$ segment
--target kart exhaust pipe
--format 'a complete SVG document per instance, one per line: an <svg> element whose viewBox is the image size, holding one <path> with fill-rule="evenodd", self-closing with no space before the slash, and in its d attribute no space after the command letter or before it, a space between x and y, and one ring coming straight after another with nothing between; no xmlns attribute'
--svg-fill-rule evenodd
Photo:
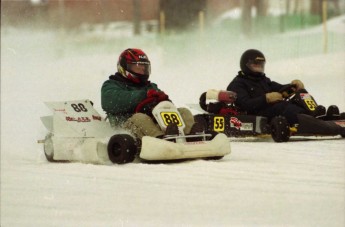
<svg viewBox="0 0 345 227"><path fill-rule="evenodd" d="M40 144L44 144L45 143L45 139L40 139L42 140L37 140L37 143Z"/></svg>

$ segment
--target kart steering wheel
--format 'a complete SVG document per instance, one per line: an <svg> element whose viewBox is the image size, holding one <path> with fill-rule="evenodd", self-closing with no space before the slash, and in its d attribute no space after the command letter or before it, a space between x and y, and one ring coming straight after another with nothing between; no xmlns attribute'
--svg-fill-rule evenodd
<svg viewBox="0 0 345 227"><path fill-rule="evenodd" d="M199 104L201 108L205 111L207 111L208 107L208 105L206 103L206 92L205 92L203 93L202 93L199 99Z"/></svg>
<svg viewBox="0 0 345 227"><path fill-rule="evenodd" d="M281 93L285 101L286 99L287 101L294 97L294 96L296 92L296 85L294 84L288 84L286 85L285 85L277 92Z"/></svg>

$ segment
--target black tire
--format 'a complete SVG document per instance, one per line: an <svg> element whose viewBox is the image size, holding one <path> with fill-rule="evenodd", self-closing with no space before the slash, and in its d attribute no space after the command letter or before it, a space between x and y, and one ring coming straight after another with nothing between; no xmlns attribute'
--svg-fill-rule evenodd
<svg viewBox="0 0 345 227"><path fill-rule="evenodd" d="M340 118L341 120L345 120L345 112L341 112L343 113L340 113Z"/></svg>
<svg viewBox="0 0 345 227"><path fill-rule="evenodd" d="M51 138L52 136L52 134L48 134L45 138L44 143L44 152L46 159L50 162L57 162L54 159L54 151L53 142Z"/></svg>
<svg viewBox="0 0 345 227"><path fill-rule="evenodd" d="M340 130L340 134L342 138L345 138L345 128L344 128L340 126L341 127Z"/></svg>
<svg viewBox="0 0 345 227"><path fill-rule="evenodd" d="M342 134L341 132L341 137L344 138L345 138L345 132L343 132Z"/></svg>
<svg viewBox="0 0 345 227"><path fill-rule="evenodd" d="M110 139L107 147L109 159L114 163L119 164L123 164L128 163L133 161L137 152L137 147L134 138L129 135L125 134L119 134L111 137Z"/></svg>
<svg viewBox="0 0 345 227"><path fill-rule="evenodd" d="M270 125L271 125L271 135L274 141L277 142L286 142L289 140L290 136L290 132L289 125L287 122L286 118L281 116L279 116L273 118Z"/></svg>
<svg viewBox="0 0 345 227"><path fill-rule="evenodd" d="M208 160L213 161L220 160L225 156L212 156L214 157L210 157L204 158L204 160Z"/></svg>
<svg viewBox="0 0 345 227"><path fill-rule="evenodd" d="M205 92L203 93L202 93L199 99L199 104L202 109L207 112L208 106L206 103L206 92Z"/></svg>

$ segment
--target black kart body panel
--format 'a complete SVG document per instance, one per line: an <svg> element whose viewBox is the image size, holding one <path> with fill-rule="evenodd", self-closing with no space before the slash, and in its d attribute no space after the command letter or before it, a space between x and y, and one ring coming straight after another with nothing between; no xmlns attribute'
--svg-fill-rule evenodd
<svg viewBox="0 0 345 227"><path fill-rule="evenodd" d="M238 137L255 136L265 134L270 134L270 129L268 126L268 122L266 117L251 115L232 115L210 114L199 114L195 116L195 121L204 123L207 132L214 132L223 133L230 137Z"/></svg>

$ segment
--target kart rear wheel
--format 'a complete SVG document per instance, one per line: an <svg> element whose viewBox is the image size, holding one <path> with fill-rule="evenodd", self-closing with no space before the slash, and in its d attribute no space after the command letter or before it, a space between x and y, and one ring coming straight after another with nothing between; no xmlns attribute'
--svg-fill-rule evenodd
<svg viewBox="0 0 345 227"><path fill-rule="evenodd" d="M50 162L55 162L54 158L53 160L54 155L54 151L53 142L51 138L52 136L52 134L48 134L45 138L44 143L44 152L46 159Z"/></svg>
<svg viewBox="0 0 345 227"><path fill-rule="evenodd" d="M345 112L341 112L343 113L340 113L340 118L341 120L345 120Z"/></svg>
<svg viewBox="0 0 345 227"><path fill-rule="evenodd" d="M120 164L128 163L133 161L137 152L137 147L134 139L130 135L124 134L119 134L111 137L110 139L107 147L108 153L109 158L113 163Z"/></svg>
<svg viewBox="0 0 345 227"><path fill-rule="evenodd" d="M271 135L274 141L277 142L286 142L288 141L290 136L290 132L289 125L285 117L279 116L273 118L270 125L271 125Z"/></svg>

